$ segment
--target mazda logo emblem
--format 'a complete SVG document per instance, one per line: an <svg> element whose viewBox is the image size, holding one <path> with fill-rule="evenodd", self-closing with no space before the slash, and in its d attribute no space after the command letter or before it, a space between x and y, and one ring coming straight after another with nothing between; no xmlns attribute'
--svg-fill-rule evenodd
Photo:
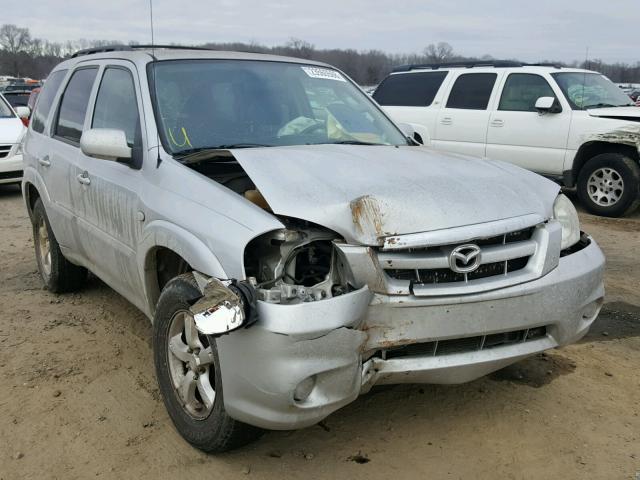
<svg viewBox="0 0 640 480"><path fill-rule="evenodd" d="M470 273L478 269L481 263L481 251L480 247L474 244L465 244L454 248L449 255L449 265L451 270L461 274Z"/></svg>

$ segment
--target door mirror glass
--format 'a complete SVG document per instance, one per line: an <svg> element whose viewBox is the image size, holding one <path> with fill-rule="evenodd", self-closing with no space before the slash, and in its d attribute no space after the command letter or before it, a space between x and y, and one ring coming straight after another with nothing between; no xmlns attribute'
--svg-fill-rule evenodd
<svg viewBox="0 0 640 480"><path fill-rule="evenodd" d="M17 116L21 119L27 119L30 117L31 111L29 107L23 106L19 106L15 108L15 109Z"/></svg>
<svg viewBox="0 0 640 480"><path fill-rule="evenodd" d="M85 155L96 158L115 161L130 160L132 155L132 150L127 143L126 133L122 130L97 128L93 128L82 133L80 141L80 146L81 150Z"/></svg>
<svg viewBox="0 0 640 480"><path fill-rule="evenodd" d="M555 102L555 97L541 97L536 100L535 106L536 110L540 113L546 113L548 112L553 113L553 109Z"/></svg>

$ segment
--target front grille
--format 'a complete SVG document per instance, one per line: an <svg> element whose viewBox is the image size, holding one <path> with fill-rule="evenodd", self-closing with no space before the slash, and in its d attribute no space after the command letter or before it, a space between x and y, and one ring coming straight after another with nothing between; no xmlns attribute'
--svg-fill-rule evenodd
<svg viewBox="0 0 640 480"><path fill-rule="evenodd" d="M0 145L0 158L4 158L4 157L8 156L9 153L13 145Z"/></svg>
<svg viewBox="0 0 640 480"><path fill-rule="evenodd" d="M22 178L23 174L23 171L19 170L21 171L4 172L0 172L0 180L14 179L18 179Z"/></svg>
<svg viewBox="0 0 640 480"><path fill-rule="evenodd" d="M487 335L461 338L444 340L413 344L398 347L391 349L381 350L376 354L383 359L401 358L423 356L441 356L459 353L465 353L484 350L526 342L540 339L546 336L546 326L532 328L521 330L497 333Z"/></svg>
<svg viewBox="0 0 640 480"><path fill-rule="evenodd" d="M453 249L462 244L448 245L426 248L411 248L403 250L385 251L378 252L378 260L386 275L392 279L410 282L410 290L415 286L426 287L430 285L451 284L474 281L491 277L502 276L524 269L527 265L530 258L536 251L536 243L532 238L535 226L501 235L473 240L469 242L481 248L481 258L480 265L475 271L467 273L459 273L452 270L449 266L449 257Z"/></svg>

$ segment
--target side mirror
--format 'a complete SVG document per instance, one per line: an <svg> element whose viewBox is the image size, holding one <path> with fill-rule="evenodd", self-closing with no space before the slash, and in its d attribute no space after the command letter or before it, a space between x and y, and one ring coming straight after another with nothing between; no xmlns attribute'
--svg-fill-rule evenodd
<svg viewBox="0 0 640 480"><path fill-rule="evenodd" d="M31 114L31 111L29 107L25 106L18 106L14 109L16 113L19 118L24 120L29 118Z"/></svg>
<svg viewBox="0 0 640 480"><path fill-rule="evenodd" d="M554 107L556 100L554 97L541 97L537 99L535 104L535 108L540 114L547 113L556 113Z"/></svg>
<svg viewBox="0 0 640 480"><path fill-rule="evenodd" d="M417 133L413 125L406 123L398 123L397 125L407 138L414 142L418 145L423 145L423 141L421 136Z"/></svg>
<svg viewBox="0 0 640 480"><path fill-rule="evenodd" d="M130 160L132 156L132 150L127 143L125 132L121 130L96 128L83 132L80 141L80 146L81 150L85 155L96 158L115 161L122 160Z"/></svg>

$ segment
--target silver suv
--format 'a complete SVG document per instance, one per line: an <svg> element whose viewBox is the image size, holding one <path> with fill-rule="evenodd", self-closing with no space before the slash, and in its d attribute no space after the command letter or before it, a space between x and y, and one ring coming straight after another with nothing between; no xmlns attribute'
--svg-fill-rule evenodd
<svg viewBox="0 0 640 480"><path fill-rule="evenodd" d="M574 342L586 334L603 301L603 255L593 239L580 231L576 210L553 182L509 164L438 152L415 144L344 74L330 66L305 60L250 54L173 48L113 47L80 52L54 69L41 94L26 137L23 193L33 225L37 264L44 283L51 292L67 292L83 287L89 270L143 311L153 323L153 345L157 379L167 409L179 433L197 449L220 452L249 442L263 429L292 429L313 425L379 383L465 383L536 353Z"/></svg>

